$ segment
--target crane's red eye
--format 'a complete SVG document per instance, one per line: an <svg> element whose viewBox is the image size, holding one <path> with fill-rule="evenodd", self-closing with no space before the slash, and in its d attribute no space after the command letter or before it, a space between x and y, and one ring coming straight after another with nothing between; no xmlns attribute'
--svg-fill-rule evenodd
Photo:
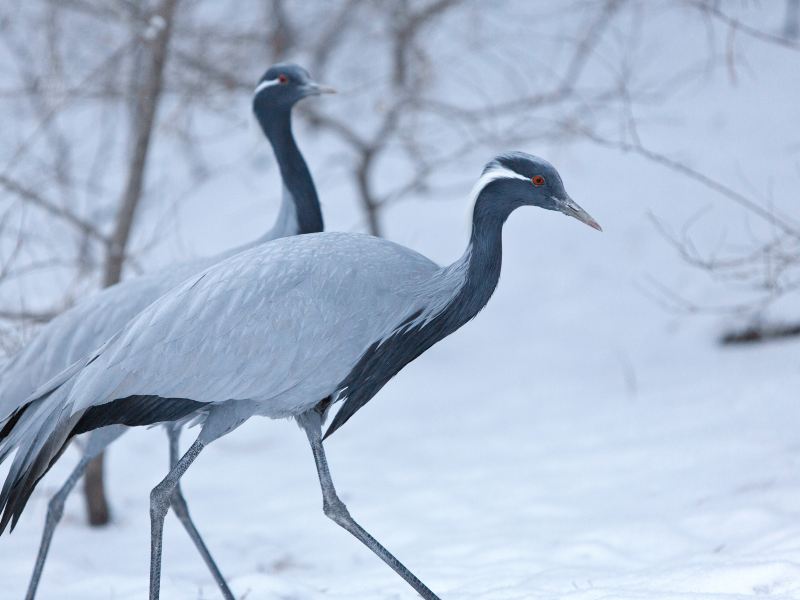
<svg viewBox="0 0 800 600"><path fill-rule="evenodd" d="M279 83L282 84L286 84L288 81L288 77L284 74L279 74L278 79Z"/></svg>
<svg viewBox="0 0 800 600"><path fill-rule="evenodd" d="M545 180L543 176L539 175L537 175L532 178L532 183L536 186L541 186L545 184Z"/></svg>

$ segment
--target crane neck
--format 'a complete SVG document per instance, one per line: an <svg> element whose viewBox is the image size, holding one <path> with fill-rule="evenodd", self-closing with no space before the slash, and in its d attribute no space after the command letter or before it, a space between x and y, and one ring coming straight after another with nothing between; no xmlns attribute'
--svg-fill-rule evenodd
<svg viewBox="0 0 800 600"><path fill-rule="evenodd" d="M457 283L450 301L444 312L450 313L447 335L473 318L485 307L495 290L499 280L502 262L502 228L511 210L503 210L503 200L494 197L494 193L491 187L481 191L476 200L473 214L470 239L467 248L461 258L443 270L445 277L455 279Z"/></svg>
<svg viewBox="0 0 800 600"><path fill-rule="evenodd" d="M486 187L478 197L473 216L472 231L469 244L463 256L452 264L437 271L433 278L421 293L429 298L428 306L410 315L386 337L375 342L362 356L350 372L337 387L346 399L344 405L337 413L325 435L329 436L340 427L387 383L399 371L429 348L455 331L477 315L493 294L499 279L502 255L502 227L510 211L503 213L503 202L495 203L496 189L489 194Z"/></svg>
<svg viewBox="0 0 800 600"><path fill-rule="evenodd" d="M319 202L315 186L307 165L295 141L292 130L291 115L291 107L266 110L260 107L255 110L256 117L264 133L272 146L279 168L283 184L283 192L280 210L274 226L264 237L263 241L299 234L319 232L323 230L323 221Z"/></svg>

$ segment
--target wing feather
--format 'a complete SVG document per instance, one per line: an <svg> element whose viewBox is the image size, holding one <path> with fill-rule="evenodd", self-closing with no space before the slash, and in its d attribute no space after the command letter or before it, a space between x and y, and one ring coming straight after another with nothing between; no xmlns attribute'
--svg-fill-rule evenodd
<svg viewBox="0 0 800 600"><path fill-rule="evenodd" d="M142 311L78 378L70 395L74 402L73 412L116 399L132 396L158 396L162 398L185 398L205 403L239 399L256 400L268 416L289 416L307 408L332 393L367 348L420 308L420 290L438 267L428 259L396 244L360 234L311 234L275 241L224 261L179 286Z"/></svg>
<svg viewBox="0 0 800 600"><path fill-rule="evenodd" d="M115 334L126 323L155 300L194 273L205 268L216 260L212 258L189 261L181 265L125 281L94 294L60 315L42 327L34 338L5 365L0 375L0 422L8 418L45 382L59 375L64 369L82 359Z"/></svg>

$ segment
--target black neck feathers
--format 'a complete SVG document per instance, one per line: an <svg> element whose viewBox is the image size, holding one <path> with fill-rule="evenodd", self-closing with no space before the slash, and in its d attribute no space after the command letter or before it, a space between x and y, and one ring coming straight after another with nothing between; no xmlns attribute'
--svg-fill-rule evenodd
<svg viewBox="0 0 800 600"><path fill-rule="evenodd" d="M502 228L508 216L513 208L504 209L496 197L497 192L492 189L495 183L491 183L477 198L473 212L472 230L466 260L466 275L464 284L448 307L453 314L451 318L456 326L448 334L460 327L474 317L485 307L495 290L499 280L502 262Z"/></svg>
<svg viewBox="0 0 800 600"><path fill-rule="evenodd" d="M324 226L319 202L315 186L308 167L296 143L292 132L291 115L291 107L268 110L259 107L254 110L261 128L271 143L278 164L283 182L295 205L298 227L297 234L312 233L323 231Z"/></svg>
<svg viewBox="0 0 800 600"><path fill-rule="evenodd" d="M478 314L491 297L499 280L502 258L502 226L513 208L497 201L501 187L492 182L478 196L475 206L470 243L463 257L436 275L442 278L443 288L452 295L439 312L423 322L419 321L420 312L410 315L396 327L389 339L377 340L364 352L359 361L337 388L345 400L325 433L326 438L339 428L375 395L400 370L436 343L454 332Z"/></svg>

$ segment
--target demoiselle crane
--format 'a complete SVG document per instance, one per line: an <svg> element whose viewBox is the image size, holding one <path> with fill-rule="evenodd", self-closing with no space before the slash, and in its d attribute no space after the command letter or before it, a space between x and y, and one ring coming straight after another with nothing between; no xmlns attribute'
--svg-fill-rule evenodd
<svg viewBox="0 0 800 600"><path fill-rule="evenodd" d="M462 258L443 268L416 252L386 240L356 233L321 233L286 238L245 251L194 276L146 308L109 341L38 390L28 408L0 442L0 459L18 449L0 496L0 533L16 523L33 489L74 435L110 425L142 426L162 422L203 424L197 439L151 493L151 553L150 600L159 598L163 523L173 493L182 475L206 446L255 415L276 418L294 417L309 440L321 486L324 513L372 550L426 599L437 599L436 595L354 520L335 491L322 441L340 428L410 361L475 317L491 297L501 272L501 228L512 211L525 205L563 212L599 230L599 225L569 197L554 166L524 152L499 155L487 165L475 187L471 237ZM333 404L342 403L323 437L321 428Z"/></svg>
<svg viewBox="0 0 800 600"><path fill-rule="evenodd" d="M0 429L11 427L25 408L25 401L37 388L77 360L94 350L118 331L133 317L157 298L193 274L242 251L282 237L322 231L323 222L319 203L313 180L292 134L291 111L296 102L306 97L332 91L314 82L303 68L292 64L277 64L268 69L256 86L253 101L254 114L271 145L278 163L283 187L282 202L275 224L265 235L251 243L215 256L192 260L112 286L92 296L59 316L43 327L32 341L0 372ZM86 446L82 458L63 486L50 502L43 536L26 598L32 600L35 595L55 528L61 517L66 499L92 459L110 443L125 431L125 427L111 427L93 433ZM232 600L233 596L192 521L180 489L176 487L172 500L174 509L212 573L224 596ZM168 428L171 464L177 463L179 428L171 424Z"/></svg>

